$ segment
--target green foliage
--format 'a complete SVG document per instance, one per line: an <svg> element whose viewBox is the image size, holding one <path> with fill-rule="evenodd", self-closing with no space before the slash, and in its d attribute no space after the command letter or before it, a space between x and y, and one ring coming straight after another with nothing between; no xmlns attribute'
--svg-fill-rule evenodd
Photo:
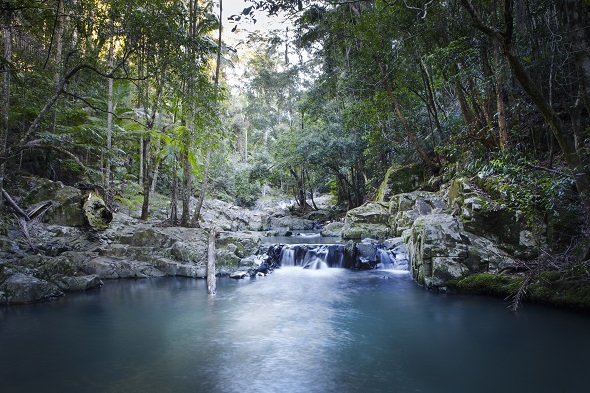
<svg viewBox="0 0 590 393"><path fill-rule="evenodd" d="M528 159L517 151L509 151L502 153L498 153L492 159L485 161L474 161L465 167L466 175L476 176L480 179L480 183L486 191L490 193L494 199L511 210L524 212L529 219L542 216L553 209L556 204L572 197L572 191L574 183L570 175L564 172L542 168L537 161Z"/></svg>

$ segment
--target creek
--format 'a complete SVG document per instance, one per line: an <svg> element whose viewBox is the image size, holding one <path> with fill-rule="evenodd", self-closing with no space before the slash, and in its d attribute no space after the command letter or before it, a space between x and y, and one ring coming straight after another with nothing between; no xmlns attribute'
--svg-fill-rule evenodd
<svg viewBox="0 0 590 393"><path fill-rule="evenodd" d="M5 392L278 392L454 392L585 392L590 364L590 316L528 304L517 313L510 313L504 301L492 298L436 294L417 286L406 272L391 270L354 271L338 268L312 270L299 267L284 267L267 276L244 280L219 279L217 296L207 297L205 281L185 278L167 278L109 281L100 289L74 294L46 303L0 308L0 391Z"/></svg>

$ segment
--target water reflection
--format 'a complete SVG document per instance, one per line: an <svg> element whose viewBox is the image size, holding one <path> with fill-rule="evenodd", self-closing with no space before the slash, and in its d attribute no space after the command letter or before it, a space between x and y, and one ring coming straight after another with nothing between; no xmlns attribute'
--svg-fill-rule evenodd
<svg viewBox="0 0 590 393"><path fill-rule="evenodd" d="M378 270L355 272L342 269L308 270L294 267L276 270L271 276L250 280L218 280L218 295L208 298L204 280L172 278L147 280L110 282L100 290L67 296L54 302L29 306L0 308L0 378L3 392L294 392L510 392L514 391L559 392L585 391L590 349L590 317L527 304L519 314L510 313L503 302L497 299L432 294L415 285L408 276Z"/></svg>

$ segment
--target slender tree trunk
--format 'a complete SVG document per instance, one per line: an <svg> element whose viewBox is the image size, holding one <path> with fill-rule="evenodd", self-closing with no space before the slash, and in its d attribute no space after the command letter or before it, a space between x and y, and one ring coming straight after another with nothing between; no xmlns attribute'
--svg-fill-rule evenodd
<svg viewBox="0 0 590 393"><path fill-rule="evenodd" d="M566 30L570 33L570 41L572 45L575 58L577 75L578 75L580 98L585 107L586 111L590 114L590 22L590 5L588 1L574 0L565 0L564 3L566 12L565 21Z"/></svg>
<svg viewBox="0 0 590 393"><path fill-rule="evenodd" d="M207 293L210 295L216 295L216 287L215 264L215 240L218 234L216 229L212 228L209 234L208 245L208 252L207 275L206 281L207 283Z"/></svg>
<svg viewBox="0 0 590 393"><path fill-rule="evenodd" d="M204 202L205 197L205 193L208 187L210 166L211 156L211 147L207 151L203 176L203 180L199 197L191 222L191 226L195 226L198 227L199 225L198 221L200 217L200 213Z"/></svg>
<svg viewBox="0 0 590 393"><path fill-rule="evenodd" d="M423 78L428 99L429 104L427 107L431 113L433 117L437 131L440 137L442 133L442 127L440 121L436 100L433 92L432 85L432 79L428 70L428 67L421 57L419 60L420 66L423 74Z"/></svg>
<svg viewBox="0 0 590 393"><path fill-rule="evenodd" d="M112 134L113 112L113 94L114 82L113 78L108 78L107 117L106 151L104 185L107 190L110 189L111 164L112 144ZM111 36L109 48L109 66L112 71L114 61L114 44L113 39Z"/></svg>
<svg viewBox="0 0 590 393"><path fill-rule="evenodd" d="M58 0L58 6L56 18L56 25L57 29L56 36L56 49L54 59L55 66L54 79L55 86L58 93L62 89L58 86L60 86L60 82L62 71L63 36L64 32L65 24L65 17L63 0ZM51 132L55 134L55 130L57 118L57 112L54 106L53 115L51 122Z"/></svg>
<svg viewBox="0 0 590 393"><path fill-rule="evenodd" d="M140 141L139 152L140 152L139 157L140 161L139 162L139 172L138 181L140 186L143 186L144 172L144 160L145 162L144 154L145 150L144 145L144 141L143 137L140 136L140 138L139 143Z"/></svg>
<svg viewBox="0 0 590 393"><path fill-rule="evenodd" d="M186 149L181 153L182 159L183 174L182 195L182 209L181 220L180 225L184 227L188 227L190 222L190 199L192 191L191 170L191 166L189 158L189 153Z"/></svg>
<svg viewBox="0 0 590 393"><path fill-rule="evenodd" d="M295 189L294 195L297 202L299 206L302 210L306 210L307 203L305 194L303 174L303 169L300 174L295 168L290 167L289 170L294 179L296 184Z"/></svg>
<svg viewBox="0 0 590 393"><path fill-rule="evenodd" d="M504 151L508 146L508 130L505 112L503 88L503 75L499 48L496 46L494 52L494 59L496 71L495 73L496 81L496 97L498 124L500 148Z"/></svg>
<svg viewBox="0 0 590 393"><path fill-rule="evenodd" d="M171 225L176 226L178 223L178 180L177 182L178 177L176 171L176 162L173 166L172 187L171 203L170 218Z"/></svg>
<svg viewBox="0 0 590 393"><path fill-rule="evenodd" d="M146 132L142 138L143 144L143 166L144 164L143 173L143 193L144 191L141 217L142 220L147 220L149 217L149 201L151 185L150 178L150 135Z"/></svg>
<svg viewBox="0 0 590 393"><path fill-rule="evenodd" d="M0 118L0 190L3 190L6 160L6 157L8 149L9 117L11 81L12 49L12 14L11 10L7 10L5 16L4 25L4 51L2 96L1 101L2 102ZM3 194L0 192L0 209L4 207L3 200Z"/></svg>
<svg viewBox="0 0 590 393"><path fill-rule="evenodd" d="M208 186L209 178L209 169L211 157L211 149L208 147L205 165L205 169L203 175L203 180L198 202L192 220L193 224L198 226L198 221ZM223 0L219 0L219 27L218 31L217 54L216 63L215 80L214 78L216 92L219 86L219 82L221 59L223 23Z"/></svg>

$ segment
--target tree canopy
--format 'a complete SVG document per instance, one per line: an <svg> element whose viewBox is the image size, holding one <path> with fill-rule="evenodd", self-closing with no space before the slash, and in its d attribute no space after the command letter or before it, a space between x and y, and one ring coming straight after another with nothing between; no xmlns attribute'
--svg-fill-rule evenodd
<svg viewBox="0 0 590 393"><path fill-rule="evenodd" d="M141 184L144 201L143 219L149 215L149 192L157 191L182 201L182 215L178 221L175 203L170 212L171 221L191 225L190 199L200 192L249 206L271 188L291 195L301 209L314 209L313 195L330 192L342 207L353 208L373 198L389 166L416 163L421 165L432 189L456 176L499 175L505 202L517 210L526 206L540 214L566 198L588 215L590 208L590 49L590 5L585 0L457 0L251 1L239 15L220 16L217 4L193 0L138 0L131 3L117 0L4 0L0 2L0 26L2 33L2 84L0 148L1 174L4 184L21 171L71 183L91 182L112 191L129 182ZM231 43L247 18L256 19L256 14L287 15L291 23L283 29L250 35L239 44ZM234 28L222 30L224 21Z"/></svg>

